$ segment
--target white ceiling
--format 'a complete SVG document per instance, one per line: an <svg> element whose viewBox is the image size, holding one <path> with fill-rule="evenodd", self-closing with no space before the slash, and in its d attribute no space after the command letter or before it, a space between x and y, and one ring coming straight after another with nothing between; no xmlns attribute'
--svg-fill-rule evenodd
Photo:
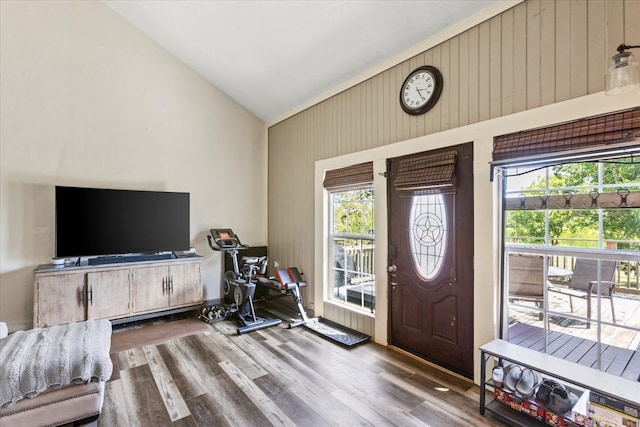
<svg viewBox="0 0 640 427"><path fill-rule="evenodd" d="M491 4L496 0L433 0L297 1L131 0L103 0L108 6L245 108L266 122L289 112L370 68L394 56Z"/></svg>

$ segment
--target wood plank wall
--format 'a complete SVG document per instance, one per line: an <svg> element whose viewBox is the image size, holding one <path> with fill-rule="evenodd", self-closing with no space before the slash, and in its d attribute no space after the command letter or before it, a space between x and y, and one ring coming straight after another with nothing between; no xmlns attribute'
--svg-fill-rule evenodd
<svg viewBox="0 0 640 427"><path fill-rule="evenodd" d="M320 160L430 134L598 92L604 90L607 61L620 43L637 44L640 40L640 0L528 0L434 47L269 128L268 137L269 191L268 234L270 258L285 266L298 266L311 283L314 276L314 161ZM418 117L409 116L401 110L398 100L400 85L411 70L425 64L435 65L442 72L445 82L440 101L429 113ZM369 334L373 331L373 320L365 316L345 313L332 307L324 315ZM313 301L312 283L304 292L305 301Z"/></svg>

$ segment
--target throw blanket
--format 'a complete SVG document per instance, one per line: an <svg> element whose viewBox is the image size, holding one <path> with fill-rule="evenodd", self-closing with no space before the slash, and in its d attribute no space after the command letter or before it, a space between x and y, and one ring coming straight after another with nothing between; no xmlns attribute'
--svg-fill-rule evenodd
<svg viewBox="0 0 640 427"><path fill-rule="evenodd" d="M107 320L90 320L82 322L16 332L0 340L0 408L5 408L24 398L31 398L51 388L58 388L73 384L85 383L89 381L107 381L111 376L113 367L109 354L111 339L111 323Z"/></svg>

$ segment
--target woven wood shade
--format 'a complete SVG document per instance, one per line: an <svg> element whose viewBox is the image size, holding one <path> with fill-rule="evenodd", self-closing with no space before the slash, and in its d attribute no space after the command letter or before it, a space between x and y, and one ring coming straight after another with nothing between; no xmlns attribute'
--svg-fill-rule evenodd
<svg viewBox="0 0 640 427"><path fill-rule="evenodd" d="M456 182L455 169L457 154L456 150L436 154L420 156L402 160L399 162L397 175L394 181L394 186L400 193L421 194L444 193L450 194L455 193Z"/></svg>
<svg viewBox="0 0 640 427"><path fill-rule="evenodd" d="M548 127L518 132L495 137L493 147L493 162L505 160L518 159L545 154L551 154L579 150L605 148L609 144L632 139L634 134L640 133L640 106L633 109L579 120Z"/></svg>
<svg viewBox="0 0 640 427"><path fill-rule="evenodd" d="M323 183L323 187L330 192L356 190L371 187L373 183L373 162L368 162L363 164L353 165L348 167L326 171Z"/></svg>

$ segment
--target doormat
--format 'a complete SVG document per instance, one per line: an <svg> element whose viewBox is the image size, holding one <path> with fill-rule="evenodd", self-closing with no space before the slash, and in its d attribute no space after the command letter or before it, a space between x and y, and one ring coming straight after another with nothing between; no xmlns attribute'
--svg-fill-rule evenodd
<svg viewBox="0 0 640 427"><path fill-rule="evenodd" d="M370 336L322 318L314 318L303 324L303 326L319 335L335 342L349 347L368 341Z"/></svg>

